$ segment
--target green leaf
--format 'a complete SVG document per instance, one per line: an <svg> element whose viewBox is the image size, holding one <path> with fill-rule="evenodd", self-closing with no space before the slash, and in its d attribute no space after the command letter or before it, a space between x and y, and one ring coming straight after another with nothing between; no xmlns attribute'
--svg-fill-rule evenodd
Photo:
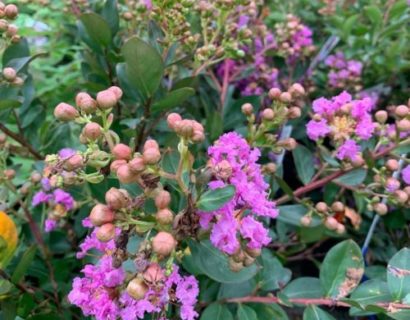
<svg viewBox="0 0 410 320"><path fill-rule="evenodd" d="M216 210L220 208L224 205L231 200L234 195L236 190L233 185L230 185L217 189L209 190L202 194L197 204L198 209L207 212Z"/></svg>
<svg viewBox="0 0 410 320"><path fill-rule="evenodd" d="M2 320L14 320L16 319L17 311L17 302L15 299L9 298L8 299L0 300L0 304L2 313Z"/></svg>
<svg viewBox="0 0 410 320"><path fill-rule="evenodd" d="M220 285L220 288L218 294L218 300L225 299L243 297L249 295L251 295L256 286L256 281L255 279L251 279L245 281L241 283L228 283L230 284L225 283Z"/></svg>
<svg viewBox="0 0 410 320"><path fill-rule="evenodd" d="M183 103L187 99L195 94L195 90L191 88L185 87L187 88L182 88L174 90L168 93L168 95L164 98L157 102L153 104L152 109L152 113L159 112L165 112L173 108L178 106Z"/></svg>
<svg viewBox="0 0 410 320"><path fill-rule="evenodd" d="M320 274L320 280L326 296L337 299L347 296L359 283L362 277L364 270L364 263L360 248L358 246L353 240L346 240L341 242L332 248L326 255L321 267Z"/></svg>
<svg viewBox="0 0 410 320"><path fill-rule="evenodd" d="M393 319L398 320L406 320L410 319L410 310L397 310L399 311L387 313L388 316Z"/></svg>
<svg viewBox="0 0 410 320"><path fill-rule="evenodd" d="M122 52L124 56L126 67L126 73L131 84L136 87L145 98L150 98L158 88L162 79L164 68L162 58L158 52L151 46L137 37L133 37L127 41L122 48Z"/></svg>
<svg viewBox="0 0 410 320"><path fill-rule="evenodd" d="M209 240L199 242L191 241L190 242L191 253L196 265L201 269L203 274L206 274L209 278L222 283L241 283L252 278L258 272L258 268L256 264L247 267L238 272L234 272L230 270L227 257L219 250L212 245Z"/></svg>
<svg viewBox="0 0 410 320"><path fill-rule="evenodd" d="M0 296L7 294L10 290L12 290L14 286L10 281L0 278Z"/></svg>
<svg viewBox="0 0 410 320"><path fill-rule="evenodd" d="M251 308L247 306L240 304L238 308L237 315L238 320L258 320L258 317L255 311Z"/></svg>
<svg viewBox="0 0 410 320"><path fill-rule="evenodd" d="M351 186L356 186L362 183L365 179L367 175L367 170L365 169L356 169L352 171L347 173L336 179L334 180L337 182L344 185Z"/></svg>
<svg viewBox="0 0 410 320"><path fill-rule="evenodd" d="M311 180L315 173L314 157L311 151L302 145L298 145L293 151L293 155L296 168L299 177L301 181L304 185L308 184Z"/></svg>
<svg viewBox="0 0 410 320"><path fill-rule="evenodd" d="M383 20L383 15L381 11L378 6L374 5L369 5L371 6L366 6L364 9L366 15L370 20L374 26L374 27L378 27L382 24Z"/></svg>
<svg viewBox="0 0 410 320"><path fill-rule="evenodd" d="M283 191L290 197L293 198L293 191L290 187L283 179L276 175L275 174L275 179L278 184Z"/></svg>
<svg viewBox="0 0 410 320"><path fill-rule="evenodd" d="M394 300L401 301L406 295L410 293L410 248L403 248L393 256L390 260L388 264L387 271L387 283Z"/></svg>
<svg viewBox="0 0 410 320"><path fill-rule="evenodd" d="M305 310L303 314L303 320L336 320L334 317L325 311L314 305L309 305Z"/></svg>
<svg viewBox="0 0 410 320"><path fill-rule="evenodd" d="M301 226L300 220L302 216L304 216L308 211L308 210L305 206L298 204L294 205L291 205L279 206L279 214L277 218L277 220L281 221L288 224L295 226ZM321 220L317 216L313 216L311 225L308 227L315 227L322 224Z"/></svg>
<svg viewBox="0 0 410 320"><path fill-rule="evenodd" d="M18 100L6 99L4 100L0 100L0 111L17 108L22 104L22 102Z"/></svg>
<svg viewBox="0 0 410 320"><path fill-rule="evenodd" d="M359 17L359 15L355 14L346 19L344 23L341 32L342 30L342 36L346 39L348 38L351 33L351 31L353 27L356 23Z"/></svg>
<svg viewBox="0 0 410 320"><path fill-rule="evenodd" d="M227 306L217 303L213 303L207 307L202 314L200 318L200 320L233 320L233 317Z"/></svg>
<svg viewBox="0 0 410 320"><path fill-rule="evenodd" d="M292 273L290 269L284 268L279 260L268 250L264 249L260 258L262 267L261 273L260 288L266 291L272 291L283 287L290 281Z"/></svg>
<svg viewBox="0 0 410 320"><path fill-rule="evenodd" d="M364 282L358 286L356 290L354 290L350 297L350 300L353 300L361 306L361 308L366 306L371 304L375 304L379 302L386 302L391 301L391 295L388 288L387 283L378 279L372 279ZM356 307L352 307L349 311L350 316L365 316L373 314L373 312L367 312L360 309Z"/></svg>
<svg viewBox="0 0 410 320"><path fill-rule="evenodd" d="M117 0L107 0L102 10L102 16L107 22L110 27L112 34L116 34L119 28L119 20L118 5Z"/></svg>
<svg viewBox="0 0 410 320"><path fill-rule="evenodd" d="M37 249L38 248L34 245L33 245L27 249L22 256L13 273L11 279L13 283L19 283L26 273L32 262L35 256Z"/></svg>
<svg viewBox="0 0 410 320"><path fill-rule="evenodd" d="M324 296L324 293L319 279L311 277L302 277L294 280L287 285L282 292L290 299L295 298L320 298Z"/></svg>
<svg viewBox="0 0 410 320"><path fill-rule="evenodd" d="M107 46L111 43L112 37L111 29L109 25L105 19L99 15L93 12L88 12L90 13L85 13L81 15L80 20L84 26L87 33L90 38L96 43L102 46Z"/></svg>
<svg viewBox="0 0 410 320"><path fill-rule="evenodd" d="M249 304L255 311L258 317L258 320L288 320L288 317L285 311L277 304Z"/></svg>

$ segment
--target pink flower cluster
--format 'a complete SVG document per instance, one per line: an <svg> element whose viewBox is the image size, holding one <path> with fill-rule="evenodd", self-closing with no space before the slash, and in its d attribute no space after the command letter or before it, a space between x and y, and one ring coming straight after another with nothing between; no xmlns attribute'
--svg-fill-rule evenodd
<svg viewBox="0 0 410 320"><path fill-rule="evenodd" d="M358 92L360 88L361 77L363 65L360 61L354 60L347 60L345 57L343 52L338 52L333 55L330 55L325 61L326 66L330 67L330 71L328 75L328 82L329 86L336 89L347 88L351 88Z"/></svg>
<svg viewBox="0 0 410 320"><path fill-rule="evenodd" d="M345 91L329 100L324 97L317 99L313 102L313 108L314 114L313 119L308 122L307 127L307 134L309 138L316 141L329 136L337 148L337 158L341 160L357 161L361 150L357 142L361 140L367 140L371 138L376 126L372 119L370 112L373 104L370 98L366 98L359 100L353 100L350 94Z"/></svg>
<svg viewBox="0 0 410 320"><path fill-rule="evenodd" d="M209 188L215 189L230 185L235 186L236 192L233 198L221 208L212 212L199 212L201 227L208 229L212 223L211 240L213 245L228 254L234 254L240 247L240 242L238 238L238 232L245 241L248 248L253 249L259 249L268 244L271 240L268 234L268 230L254 217L259 216L274 218L279 214L274 202L268 200L268 191L269 186L264 180L260 166L257 162L260 156L260 151L249 146L245 139L235 132L231 132L221 136L217 142L207 150L210 157L209 162L215 177L209 184Z"/></svg>

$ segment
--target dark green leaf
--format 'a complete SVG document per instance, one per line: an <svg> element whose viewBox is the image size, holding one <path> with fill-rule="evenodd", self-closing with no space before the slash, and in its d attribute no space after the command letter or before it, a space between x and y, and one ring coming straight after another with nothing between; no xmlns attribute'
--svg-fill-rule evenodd
<svg viewBox="0 0 410 320"><path fill-rule="evenodd" d="M393 256L389 262L387 269L387 283L390 291L395 301L396 300L401 301L406 295L410 294L410 248L403 248L397 253Z"/></svg>
<svg viewBox="0 0 410 320"><path fill-rule="evenodd" d="M206 191L204 194L202 194L197 204L198 209L205 212L214 211L220 208L224 205L231 200L235 193L236 188L232 185L229 185L222 188L215 189Z"/></svg>
<svg viewBox="0 0 410 320"><path fill-rule="evenodd" d="M102 46L107 46L111 43L112 37L111 30L106 20L99 15L90 11L89 13L85 13L81 15L80 20L84 26L86 30L89 37L96 43Z"/></svg>
<svg viewBox="0 0 410 320"><path fill-rule="evenodd" d="M19 283L22 278L23 278L31 264L35 256L37 249L38 248L34 245L33 245L27 249L22 256L13 273L11 279L13 283Z"/></svg>
<svg viewBox="0 0 410 320"><path fill-rule="evenodd" d="M206 308L202 314L200 318L200 320L233 320L233 317L227 306L217 303L213 303Z"/></svg>
<svg viewBox="0 0 410 320"><path fill-rule="evenodd" d="M303 316L303 320L336 320L335 318L328 313L318 307L314 305L309 305L305 310Z"/></svg>
<svg viewBox="0 0 410 320"><path fill-rule="evenodd" d="M237 315L238 320L258 320L258 317L255 311L251 308L245 305L240 304L238 308Z"/></svg>
<svg viewBox="0 0 410 320"><path fill-rule="evenodd" d="M337 182L344 185L351 186L356 186L362 183L366 177L367 175L367 170L363 169L356 169L352 171L347 173L336 179L334 180Z"/></svg>
<svg viewBox="0 0 410 320"><path fill-rule="evenodd" d="M102 12L102 16L107 22L110 27L112 34L116 34L118 30L119 26L119 20L118 5L117 0L107 0L103 8Z"/></svg>
<svg viewBox="0 0 410 320"><path fill-rule="evenodd" d="M279 260L268 250L263 250L260 260L262 266L260 284L261 289L267 291L272 291L284 287L288 282L291 278L291 270L283 267Z"/></svg>
<svg viewBox="0 0 410 320"><path fill-rule="evenodd" d="M299 177L302 183L306 185L310 182L315 173L314 157L310 150L302 145L298 145L293 151L293 155L296 168Z"/></svg>
<svg viewBox="0 0 410 320"><path fill-rule="evenodd" d="M1 111L8 109L13 109L19 107L22 103L21 101L17 100L6 99L4 100L0 100L0 111Z"/></svg>
<svg viewBox="0 0 410 320"><path fill-rule="evenodd" d="M324 293L319 279L311 277L302 277L294 280L287 285L282 292L289 298L320 298L324 296Z"/></svg>
<svg viewBox="0 0 410 320"><path fill-rule="evenodd" d="M277 304L250 304L250 305L255 311L258 317L258 320L288 320L288 317L285 311Z"/></svg>
<svg viewBox="0 0 410 320"><path fill-rule="evenodd" d="M279 215L277 218L278 220L291 225L297 226L301 226L300 220L308 211L308 210L305 206L298 204L296 205L291 205L279 206ZM310 227L314 227L320 225L321 223L321 219L316 216L314 216L311 223Z"/></svg>
<svg viewBox="0 0 410 320"><path fill-rule="evenodd" d="M181 88L176 90L175 90L168 93L166 97L165 97L159 101L153 104L152 109L152 113L159 112L165 112L171 109L180 105L186 100L190 97L194 95L195 93L194 89L190 88Z"/></svg>

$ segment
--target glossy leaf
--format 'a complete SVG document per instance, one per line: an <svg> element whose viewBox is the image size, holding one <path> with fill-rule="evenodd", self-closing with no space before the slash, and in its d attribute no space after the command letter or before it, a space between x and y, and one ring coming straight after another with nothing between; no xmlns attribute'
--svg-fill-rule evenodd
<svg viewBox="0 0 410 320"><path fill-rule="evenodd" d="M181 104L190 97L194 95L195 93L194 89L190 88L181 88L169 92L164 98L157 102L153 104L152 108L152 112L165 112L180 105Z"/></svg>
<svg viewBox="0 0 410 320"><path fill-rule="evenodd" d="M96 43L102 46L107 46L111 43L112 35L110 27L106 20L98 14L92 12L81 14L80 20L84 26L87 33L90 38Z"/></svg>
<svg viewBox="0 0 410 320"><path fill-rule="evenodd" d="M237 319L240 320L258 320L258 317L255 311L250 307L240 304L242 305L239 305L237 313Z"/></svg>
<svg viewBox="0 0 410 320"><path fill-rule="evenodd" d="M303 184L308 184L311 180L315 173L314 157L310 150L302 145L298 145L293 151L293 155L296 168L298 176Z"/></svg>
<svg viewBox="0 0 410 320"><path fill-rule="evenodd" d="M289 298L320 298L324 296L324 293L319 279L311 277L302 277L294 280L287 285L282 292L284 294Z"/></svg>
<svg viewBox="0 0 410 320"><path fill-rule="evenodd" d="M34 245L33 245L26 250L22 256L13 273L11 279L13 283L18 283L23 278L30 266L35 256L37 249L38 248Z"/></svg>
<svg viewBox="0 0 410 320"><path fill-rule="evenodd" d="M352 171L347 173L336 179L334 180L337 182L344 185L351 186L356 186L362 183L365 179L367 175L367 170L363 169L356 169Z"/></svg>
<svg viewBox="0 0 410 320"><path fill-rule="evenodd" d="M387 283L394 300L401 301L406 295L410 294L410 248L403 248L393 256L389 262L387 269Z"/></svg>
<svg viewBox="0 0 410 320"><path fill-rule="evenodd" d="M260 285L261 289L267 291L272 291L284 287L291 278L291 271L288 269L283 267L279 260L268 250L263 250L260 260L261 260L262 269L260 275L261 273Z"/></svg>
<svg viewBox="0 0 410 320"><path fill-rule="evenodd" d="M206 191L204 194L202 194L197 204L198 209L206 212L213 211L217 210L222 207L229 201L231 200L235 193L235 186L229 185L222 188L215 189Z"/></svg>
<svg viewBox="0 0 410 320"><path fill-rule="evenodd" d="M303 320L336 320L333 316L328 313L320 308L314 305L309 305L305 310L303 314Z"/></svg>
<svg viewBox="0 0 410 320"><path fill-rule="evenodd" d="M221 304L217 303L213 303L206 308L202 314L200 318L200 320L233 320L233 317L226 305Z"/></svg>

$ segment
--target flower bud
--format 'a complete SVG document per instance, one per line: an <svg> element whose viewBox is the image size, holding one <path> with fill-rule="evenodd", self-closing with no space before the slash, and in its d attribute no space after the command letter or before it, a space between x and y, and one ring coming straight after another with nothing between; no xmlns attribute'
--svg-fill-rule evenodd
<svg viewBox="0 0 410 320"><path fill-rule="evenodd" d="M130 169L133 173L137 173L141 172L145 170L145 165L144 161L142 157L139 156L134 158L128 164Z"/></svg>
<svg viewBox="0 0 410 320"><path fill-rule="evenodd" d="M241 262L237 262L230 258L229 261L229 267L232 272L240 272L244 267L243 263Z"/></svg>
<svg viewBox="0 0 410 320"><path fill-rule="evenodd" d="M344 234L346 230L345 226L343 224L339 223L336 228L336 233L339 234Z"/></svg>
<svg viewBox="0 0 410 320"><path fill-rule="evenodd" d="M394 196L398 202L398 203L403 204L404 204L408 201L409 197L405 191L401 190L397 190L394 192Z"/></svg>
<svg viewBox="0 0 410 320"><path fill-rule="evenodd" d="M11 180L15 178L16 173L14 169L5 169L3 172L4 175L7 180Z"/></svg>
<svg viewBox="0 0 410 320"><path fill-rule="evenodd" d="M275 114L273 110L269 108L262 110L262 116L263 120L270 121L274 119Z"/></svg>
<svg viewBox="0 0 410 320"><path fill-rule="evenodd" d="M306 227L310 225L312 221L312 217L309 215L305 215L301 217L300 221L301 225Z"/></svg>
<svg viewBox="0 0 410 320"><path fill-rule="evenodd" d="M406 119L402 119L402 120L397 121L397 126L398 130L403 131L409 131L410 129L410 120Z"/></svg>
<svg viewBox="0 0 410 320"><path fill-rule="evenodd" d="M169 233L168 232L160 231L152 240L152 248L155 253L160 256L166 257L166 256L170 255L175 248L177 243L173 236Z"/></svg>
<svg viewBox="0 0 410 320"><path fill-rule="evenodd" d="M388 208L386 204L382 203L378 203L373 206L375 212L380 215L382 216L387 214L388 212Z"/></svg>
<svg viewBox="0 0 410 320"><path fill-rule="evenodd" d="M31 182L36 183L40 182L42 178L42 176L39 172L35 171L33 172L32 173L30 177L31 181Z"/></svg>
<svg viewBox="0 0 410 320"><path fill-rule="evenodd" d="M123 93L122 89L117 86L111 86L111 87L107 89L111 91L115 94L117 101L118 102L121 98L123 94Z"/></svg>
<svg viewBox="0 0 410 320"><path fill-rule="evenodd" d="M287 115L289 119L296 119L300 117L301 115L301 109L298 107L291 107L291 109L290 107Z"/></svg>
<svg viewBox="0 0 410 320"><path fill-rule="evenodd" d="M161 156L160 151L156 148L150 148L143 151L143 157L144 163L151 165L154 164L158 163L161 158Z"/></svg>
<svg viewBox="0 0 410 320"><path fill-rule="evenodd" d="M406 193L410 198L410 186L406 186L403 190L405 193L406 191Z"/></svg>
<svg viewBox="0 0 410 320"><path fill-rule="evenodd" d="M270 99L274 100L279 99L279 98L281 95L282 91L278 88L272 88L270 89L268 94Z"/></svg>
<svg viewBox="0 0 410 320"><path fill-rule="evenodd" d="M147 291L148 291L148 287L145 283L143 279L139 278L133 278L128 284L126 290L129 295L134 299L136 300L140 300L144 298Z"/></svg>
<svg viewBox="0 0 410 320"><path fill-rule="evenodd" d="M144 280L148 282L148 283L152 283L154 284L159 282L163 280L165 276L163 271L160 265L156 263L151 263L145 271L143 275Z"/></svg>
<svg viewBox="0 0 410 320"><path fill-rule="evenodd" d="M232 173L232 169L233 170L231 165L228 160L223 160L221 161L213 167L213 173L219 178L225 180L231 177Z"/></svg>
<svg viewBox="0 0 410 320"><path fill-rule="evenodd" d="M163 209L168 208L171 201L171 197L169 192L165 190L162 190L156 195L155 200L155 204L158 210L159 209Z"/></svg>
<svg viewBox="0 0 410 320"><path fill-rule="evenodd" d="M245 258L243 262L243 265L246 267L250 266L254 263L255 259L249 255L247 254L245 254Z"/></svg>
<svg viewBox="0 0 410 320"><path fill-rule="evenodd" d="M132 156L132 151L130 147L124 144L120 143L120 144L115 145L112 151L112 153L117 160L130 160Z"/></svg>
<svg viewBox="0 0 410 320"><path fill-rule="evenodd" d="M64 164L64 168L68 171L73 171L78 169L84 166L84 163L82 155L76 154L72 156L71 156L65 160Z"/></svg>
<svg viewBox="0 0 410 320"><path fill-rule="evenodd" d="M399 168L399 164L397 160L395 159L391 159L387 160L386 164L386 168L391 171L397 171Z"/></svg>
<svg viewBox="0 0 410 320"><path fill-rule="evenodd" d="M261 249L259 248L249 248L247 247L246 249L246 253L253 258L256 258L261 255Z"/></svg>
<svg viewBox="0 0 410 320"><path fill-rule="evenodd" d="M380 110L376 112L375 117L377 121L381 124L383 124L387 121L388 117L388 113L384 110Z"/></svg>
<svg viewBox="0 0 410 320"><path fill-rule="evenodd" d="M75 100L76 102L77 107L81 109L84 113L89 114L93 113L96 111L97 107L97 102L88 94L84 92L79 92L81 93L78 93Z"/></svg>
<svg viewBox="0 0 410 320"><path fill-rule="evenodd" d="M18 27L12 24L9 24L7 29L6 34L7 36L12 37L16 35L18 31Z"/></svg>
<svg viewBox="0 0 410 320"><path fill-rule="evenodd" d="M246 114L244 115L248 116L252 115L253 111L253 107L252 104L248 103L246 103L242 105L241 109L243 114Z"/></svg>
<svg viewBox="0 0 410 320"><path fill-rule="evenodd" d="M3 75L6 80L10 82L14 81L16 78L17 74L15 70L16 69L14 69L10 67L7 67L3 69Z"/></svg>
<svg viewBox="0 0 410 320"><path fill-rule="evenodd" d="M407 106L403 105L398 105L400 106L397 106L395 110L395 114L399 117L406 117L409 113L409 108Z"/></svg>
<svg viewBox="0 0 410 320"><path fill-rule="evenodd" d="M102 204L98 204L93 207L89 216L91 223L95 226L100 226L104 224L113 222L115 218L115 213L107 206Z"/></svg>
<svg viewBox="0 0 410 320"><path fill-rule="evenodd" d="M58 120L65 121L71 121L78 117L79 115L78 111L72 106L66 103L59 103L54 110L54 115Z"/></svg>
<svg viewBox="0 0 410 320"><path fill-rule="evenodd" d="M300 84L299 83L295 83L289 88L289 92L292 96L297 97L303 96L305 95L305 91L304 87Z"/></svg>
<svg viewBox="0 0 410 320"><path fill-rule="evenodd" d="M318 202L315 207L318 212L321 213L326 213L328 211L328 207L326 203L324 202Z"/></svg>
<svg viewBox="0 0 410 320"><path fill-rule="evenodd" d="M325 223L325 227L329 229L330 230L336 230L339 224L337 220L334 217L330 216L326 218Z"/></svg>
<svg viewBox="0 0 410 320"><path fill-rule="evenodd" d="M386 188L388 192L393 192L400 188L400 182L399 180L392 177L391 177L387 179L386 184Z"/></svg>
<svg viewBox="0 0 410 320"><path fill-rule="evenodd" d="M129 21L133 19L133 14L130 12L128 11L123 13L123 18L127 21Z"/></svg>
<svg viewBox="0 0 410 320"><path fill-rule="evenodd" d="M117 177L121 183L128 184L134 182L136 177L135 175L130 169L128 165L129 164L127 164L120 166L117 170L116 175L117 173Z"/></svg>
<svg viewBox="0 0 410 320"><path fill-rule="evenodd" d="M159 146L157 142L153 139L148 139L144 144L143 149L144 151L150 148L160 149L159 148Z"/></svg>
<svg viewBox="0 0 410 320"><path fill-rule="evenodd" d="M159 210L156 214L156 219L159 224L164 225L168 225L172 223L174 218L173 213L167 208L166 208Z"/></svg>
<svg viewBox="0 0 410 320"><path fill-rule="evenodd" d="M168 115L167 120L168 125L172 130L176 131L177 123L178 123L183 120L182 119L180 115L176 113L172 113Z"/></svg>
<svg viewBox="0 0 410 320"><path fill-rule="evenodd" d="M264 170L265 169L267 173L274 174L277 170L277 165L275 163L271 162L269 163L268 163L264 166Z"/></svg>
<svg viewBox="0 0 410 320"><path fill-rule="evenodd" d="M9 25L8 21L3 19L0 19L0 32L4 32L8 29L8 25Z"/></svg>
<svg viewBox="0 0 410 320"><path fill-rule="evenodd" d="M289 138L282 140L277 143L278 146L281 147L282 147L289 151L294 150L296 148L297 144L296 140L293 138Z"/></svg>
<svg viewBox="0 0 410 320"><path fill-rule="evenodd" d="M119 189L112 187L106 192L105 196L105 200L108 206L113 209L116 210L122 209L127 207L130 201L130 197L126 189Z"/></svg>
<svg viewBox="0 0 410 320"><path fill-rule="evenodd" d="M291 94L288 92L284 92L280 94L279 100L284 103L287 103L291 102L292 98Z"/></svg>
<svg viewBox="0 0 410 320"><path fill-rule="evenodd" d="M331 206L331 208L334 212L339 213L344 211L345 209L345 207L343 203L339 201L334 202Z"/></svg>
<svg viewBox="0 0 410 320"><path fill-rule="evenodd" d="M94 141L98 139L101 136L102 132L101 127L98 123L92 122L91 123L87 123L83 129L82 134L83 132L83 136L89 140Z"/></svg>
<svg viewBox="0 0 410 320"><path fill-rule="evenodd" d="M358 168L363 166L365 162L361 154L357 154L352 160L351 163L353 167Z"/></svg>
<svg viewBox="0 0 410 320"><path fill-rule="evenodd" d="M18 7L16 5L12 4L8 4L4 9L4 12L7 18L9 19L13 19L17 17L18 13Z"/></svg>
<svg viewBox="0 0 410 320"><path fill-rule="evenodd" d="M113 90L104 90L97 93L97 98L96 96L97 103L99 107L100 108L104 110L113 108L117 103L118 99L117 98L116 93L113 92Z"/></svg>
<svg viewBox="0 0 410 320"><path fill-rule="evenodd" d="M193 135L191 137L192 142L198 143L203 141L205 140L205 136L203 131L194 131Z"/></svg>
<svg viewBox="0 0 410 320"><path fill-rule="evenodd" d="M119 167L123 165L126 165L127 163L127 161L125 160L115 160L111 163L110 167L110 171L114 173L116 173Z"/></svg>
<svg viewBox="0 0 410 320"><path fill-rule="evenodd" d="M97 239L102 242L107 242L115 238L116 231L115 229L115 225L111 223L108 223L104 224L97 229L96 234Z"/></svg>

